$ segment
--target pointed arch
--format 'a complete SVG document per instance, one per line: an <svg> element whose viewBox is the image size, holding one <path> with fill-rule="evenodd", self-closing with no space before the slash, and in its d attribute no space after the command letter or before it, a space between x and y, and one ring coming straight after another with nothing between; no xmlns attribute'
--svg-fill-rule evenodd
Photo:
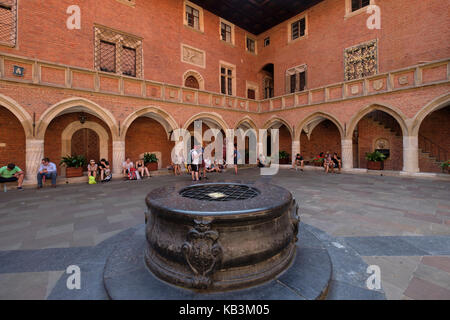
<svg viewBox="0 0 450 320"><path fill-rule="evenodd" d="M263 129L267 129L266 130L270 128L274 125L278 123L279 123L285 126L288 130L290 134L292 139L293 139L293 133L294 133L292 128L287 121L282 118L277 116L273 116L264 124Z"/></svg>
<svg viewBox="0 0 450 320"><path fill-rule="evenodd" d="M300 141L300 136L302 131L306 125L317 120L323 119L317 123L317 124L323 121L324 120L329 120L335 124L339 131L341 135L341 139L343 139L345 135L344 133L344 129L340 121L333 115L329 113L323 112L316 112L301 120L300 122L296 127L295 141Z"/></svg>
<svg viewBox="0 0 450 320"><path fill-rule="evenodd" d="M238 121L234 127L236 129L238 128L243 124L247 123L249 127L257 131L257 127L254 121L248 116L246 116L244 117Z"/></svg>
<svg viewBox="0 0 450 320"><path fill-rule="evenodd" d="M373 103L361 109L351 118L347 127L346 134L346 139L351 139L354 131L360 120L365 116L371 112L377 110L382 111L388 114L394 118L398 123L401 127L403 136L408 136L409 132L408 127L406 121L406 117L398 108L384 104L378 103Z"/></svg>
<svg viewBox="0 0 450 320"><path fill-rule="evenodd" d="M198 71L192 69L188 70L183 74L182 83L185 87L186 79L190 77L194 77L197 81L199 85L199 90L205 90L205 82L202 76Z"/></svg>
<svg viewBox="0 0 450 320"><path fill-rule="evenodd" d="M4 95L0 94L0 106L5 108L14 114L14 115L21 123L23 127L25 134L25 139L31 138L33 134L33 122L32 118L28 112L18 103L14 100Z"/></svg>
<svg viewBox="0 0 450 320"><path fill-rule="evenodd" d="M168 113L160 108L153 106L147 106L137 110L132 113L124 120L121 133L121 140L125 139L127 132L129 128L136 119L143 116L147 116L155 120L162 125L165 129L167 133L169 140L170 138L170 132L178 128L179 127L177 123L173 117Z"/></svg>
<svg viewBox="0 0 450 320"><path fill-rule="evenodd" d="M87 99L78 97L66 99L55 104L49 108L41 115L37 129L37 135L40 139L44 139L46 130L51 121L58 116L67 112L72 112L83 111L95 115L107 124L111 132L113 140L117 140L119 135L117 123L111 112L103 108L99 105Z"/></svg>
<svg viewBox="0 0 450 320"><path fill-rule="evenodd" d="M183 128L187 130L191 123L192 123L197 120L209 120L216 123L224 132L228 132L225 130L229 129L229 127L220 114L213 112L203 112L195 115L188 119L185 123L183 127Z"/></svg>
<svg viewBox="0 0 450 320"><path fill-rule="evenodd" d="M414 117L412 122L411 133L412 136L417 136L419 132L420 127L424 119L433 112L445 107L450 106L450 94L447 93L434 99L422 108Z"/></svg>

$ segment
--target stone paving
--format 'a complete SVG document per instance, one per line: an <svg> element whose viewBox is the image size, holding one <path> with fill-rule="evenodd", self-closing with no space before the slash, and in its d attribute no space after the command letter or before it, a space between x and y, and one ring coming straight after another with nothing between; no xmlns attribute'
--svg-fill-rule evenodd
<svg viewBox="0 0 450 320"><path fill-rule="evenodd" d="M369 265L378 265L381 269L382 286L387 299L450 299L450 182L439 180L344 174L327 174L315 171L298 172L286 169L271 177L262 177L256 169L241 170L237 178L233 173L211 174L209 181L226 180L253 180L262 179L285 187L291 191L299 203L302 222L323 231L336 241L336 249L346 248L356 252ZM93 185L67 185L39 190L11 191L0 195L0 299L16 299L77 298L70 295L61 295L67 275L63 272L68 265L84 261L91 277L100 283L99 272L110 244L105 241L142 224L144 220L145 196L152 188L172 184L178 181L189 181L189 177L160 176L141 181L114 181L107 184ZM99 290L82 296L95 299L107 298Z"/></svg>

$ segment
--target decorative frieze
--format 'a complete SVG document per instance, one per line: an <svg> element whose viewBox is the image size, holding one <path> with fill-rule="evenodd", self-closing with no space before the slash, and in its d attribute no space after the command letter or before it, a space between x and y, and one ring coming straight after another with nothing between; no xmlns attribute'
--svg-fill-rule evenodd
<svg viewBox="0 0 450 320"><path fill-rule="evenodd" d="M183 62L198 66L205 68L205 51L196 48L183 44L181 44L181 58Z"/></svg>

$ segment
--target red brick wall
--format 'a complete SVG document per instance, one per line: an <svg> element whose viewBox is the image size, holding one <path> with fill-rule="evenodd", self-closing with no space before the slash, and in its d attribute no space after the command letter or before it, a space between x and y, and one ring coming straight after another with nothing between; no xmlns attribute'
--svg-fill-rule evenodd
<svg viewBox="0 0 450 320"><path fill-rule="evenodd" d="M144 117L140 117L133 122L127 132L125 143L126 143L126 157L129 157L134 162L139 159L139 157L142 153L149 152L158 151L162 153L162 164L162 168L164 168L171 163L171 152L174 142L168 140L166 131L162 125L155 120Z"/></svg>
<svg viewBox="0 0 450 320"><path fill-rule="evenodd" d="M79 120L79 113L69 113L56 117L49 125L46 132L44 142L44 156L50 158L50 160L56 164L58 168L58 173L60 173L59 163L61 159L62 145L62 141L61 137L62 133L67 126L71 123ZM108 149L109 159L107 159L112 166L112 138L108 127L103 121L92 115L88 114L87 117L87 121L90 121L98 123L107 131L109 136L109 140ZM100 159L93 159L97 161Z"/></svg>
<svg viewBox="0 0 450 320"><path fill-rule="evenodd" d="M6 147L0 146L0 168L10 163L14 163L24 171L26 170L25 161L25 150L26 146L25 135L22 125L12 112L1 106L0 107L0 144L6 144Z"/></svg>
<svg viewBox="0 0 450 320"><path fill-rule="evenodd" d="M425 118L422 123L419 132L419 136L423 136L447 151L447 158L450 158L450 107L446 107L446 108L438 110L432 113ZM433 161L424 155L419 153L419 163L420 171L427 172L441 172L441 168ZM428 144L425 144L423 140L419 137L419 148L425 151L431 151L431 156L437 157L437 147L432 147Z"/></svg>
<svg viewBox="0 0 450 320"><path fill-rule="evenodd" d="M365 158L366 153L374 151L374 144L377 139L382 138L389 140L390 150L390 156L384 163L384 170L390 170L401 171L403 168L403 140L402 135L398 136L393 132L377 122L374 121L366 116L358 122L358 133L359 137L358 142L359 150L353 150L359 154L360 168L367 168L367 161Z"/></svg>
<svg viewBox="0 0 450 320"><path fill-rule="evenodd" d="M378 39L379 67L380 73L417 64L421 61L429 61L447 58L449 54L448 47L445 43L450 43L450 33L443 31L443 26L448 25L447 16L444 12L448 12L450 4L448 1L435 0L421 1L400 0L390 1L375 1L381 10L381 30L370 30L365 26L369 15L364 12L358 15L344 19L345 13L345 0L327 0L307 10L309 31L307 37L289 44L287 40L287 26L288 22L284 22L258 36L259 62L258 72L266 63L275 63L275 95L285 94L285 73L287 69L303 64L307 64L307 87L311 88L344 81L343 58L344 49L373 39ZM271 44L267 47L263 47L263 41L266 36L270 36Z"/></svg>
<svg viewBox="0 0 450 320"><path fill-rule="evenodd" d="M316 126L312 132L309 141L306 134L303 131L300 138L300 144L301 154L303 155L304 159L309 160L314 158L320 154L320 152L328 152L332 153L337 152L340 157L341 153L341 137L338 129L335 124L328 120L325 120Z"/></svg>
<svg viewBox="0 0 450 320"><path fill-rule="evenodd" d="M280 127L279 132L279 151L285 151L289 153L291 160L292 158L292 142L291 135L288 129L284 125Z"/></svg>

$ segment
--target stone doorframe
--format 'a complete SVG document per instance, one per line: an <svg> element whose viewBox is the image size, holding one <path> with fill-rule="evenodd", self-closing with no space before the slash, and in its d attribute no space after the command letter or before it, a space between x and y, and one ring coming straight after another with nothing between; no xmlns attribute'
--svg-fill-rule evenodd
<svg viewBox="0 0 450 320"><path fill-rule="evenodd" d="M100 159L95 160L99 160L103 158L109 160L110 162L108 150L109 141L109 137L108 133L104 127L97 123L91 121L87 121L83 124L78 121L74 121L67 126L63 131L61 135L62 146L61 151L61 156L63 157L71 154L71 142L73 134L79 130L84 129L90 129L97 133L99 139ZM65 167L61 167L61 176L65 176Z"/></svg>

